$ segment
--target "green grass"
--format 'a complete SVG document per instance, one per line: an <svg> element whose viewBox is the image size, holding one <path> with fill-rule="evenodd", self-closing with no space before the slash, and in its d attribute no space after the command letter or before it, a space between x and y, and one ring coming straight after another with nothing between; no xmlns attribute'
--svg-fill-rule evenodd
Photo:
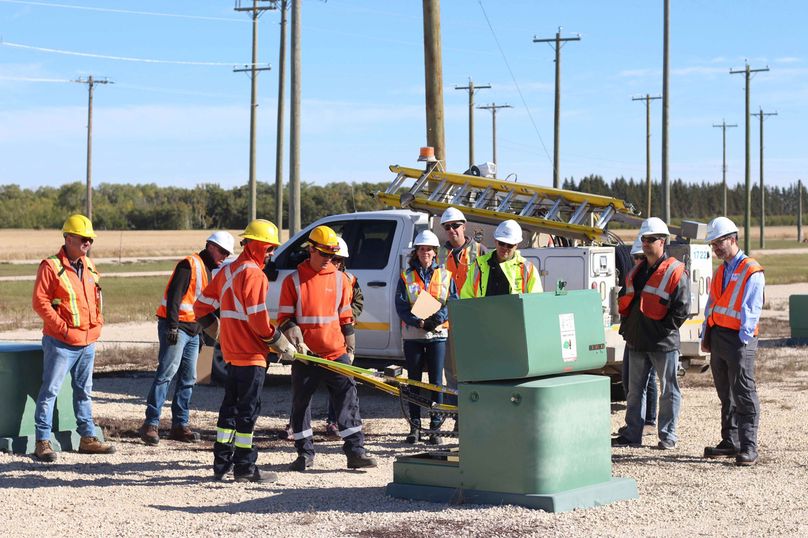
<svg viewBox="0 0 808 538"><path fill-rule="evenodd" d="M808 243L800 243L793 239L767 239L765 242L765 249L785 249L808 248ZM754 237L751 245L753 253L759 248L759 240ZM739 241L743 246L743 238Z"/></svg>
<svg viewBox="0 0 808 538"><path fill-rule="evenodd" d="M104 303L104 314L106 323L116 323L132 321L148 321L154 319L155 313L166 286L166 277L125 278L114 278L102 280ZM0 286L0 330L10 330L20 328L33 328L42 326L41 320L32 309L31 302L34 282L30 281L13 282L3 282Z"/></svg>
<svg viewBox="0 0 808 538"><path fill-rule="evenodd" d="M98 269L102 275L108 273L131 272L162 271L169 271L173 270L177 262L169 260L163 261L151 261L117 264L98 264ZM0 263L0 276L16 276L35 275L39 264L18 264Z"/></svg>
<svg viewBox="0 0 808 538"><path fill-rule="evenodd" d="M753 252L752 256L764 267L766 285L787 284L802 282L808 282L808 254L795 254L757 255ZM713 260L713 270L717 268L721 261L715 257Z"/></svg>

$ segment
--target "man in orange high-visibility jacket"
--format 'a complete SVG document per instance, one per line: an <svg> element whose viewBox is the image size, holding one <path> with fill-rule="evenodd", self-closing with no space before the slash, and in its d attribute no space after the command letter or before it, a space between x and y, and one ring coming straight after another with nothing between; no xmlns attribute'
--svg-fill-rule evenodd
<svg viewBox="0 0 808 538"><path fill-rule="evenodd" d="M79 453L110 454L116 452L112 445L99 441L93 420L91 395L95 348L103 324L100 276L91 260L87 255L96 236L91 221L83 215L75 214L67 218L62 228L65 244L56 255L51 256L40 263L33 291L32 308L44 321L42 344L43 352L43 373L42 384L36 401L35 418L36 443L35 455L40 461L52 462L58 458L50 442L55 401L68 372L72 375L73 400L78 432L80 436Z"/></svg>
<svg viewBox="0 0 808 538"><path fill-rule="evenodd" d="M193 307L197 320L210 335L218 332L224 361L229 364L224 396L219 412L216 441L214 445L214 478L222 481L232 468L236 482L273 482L277 480L277 473L261 471L256 467L257 453L253 445L253 430L261 405L261 394L266 373L268 351L272 349L285 361L293 360L295 349L281 333L271 325L265 302L268 284L263 268L280 242L277 227L269 221L257 218L250 223L241 235L243 250L236 260L219 271L197 299ZM220 320L215 317L216 309L220 310Z"/></svg>
<svg viewBox="0 0 808 538"><path fill-rule="evenodd" d="M735 457L736 466L752 466L758 461L757 438L759 425L760 405L755 382L755 358L758 342L758 326L763 304L765 280L762 266L739 249L736 224L726 217L718 217L708 224L706 237L716 257L723 261L714 274L710 289L710 295L705 308L705 322L702 334L702 350L711 353L710 363L715 387L721 403L721 441L716 447L704 447L705 458Z"/></svg>
<svg viewBox="0 0 808 538"><path fill-rule="evenodd" d="M347 349L355 349L355 338L351 305L351 281L330 262L339 250L338 235L328 226L317 226L309 235L309 258L298 265L297 269L284 280L280 294L278 321L281 328L299 352L348 364L350 360ZM311 398L321 382L325 383L329 391L332 404L337 416L338 434L343 440L343 451L346 455L348 468L376 467L376 460L366 455L356 385L353 379L309 363L295 362L292 366L292 411L291 422L298 458L289 466L292 471L304 471L313 464L314 455L310 411Z"/></svg>
<svg viewBox="0 0 808 538"><path fill-rule="evenodd" d="M171 409L172 413L172 426L169 439L185 442L197 442L201 437L189 428L189 411L193 388L196 381L196 368L201 342L201 327L193 313L193 303L210 281L211 271L217 268L234 251L234 238L228 231L216 231L207 238L205 248L197 254L190 255L178 262L169 280L161 303L157 309L157 328L159 345L157 370L146 400L145 420L139 431L141 439L147 445L154 446L159 443L158 430L162 408L173 380L176 376L176 381Z"/></svg>
<svg viewBox="0 0 808 538"><path fill-rule="evenodd" d="M660 385L660 395L657 448L664 450L675 449L677 442L676 428L681 404L681 395L677 378L680 342L679 328L688 317L690 300L689 278L682 263L666 254L664 248L670 234L667 226L660 218L650 217L643 222L639 233L645 260L631 269L618 299L621 318L620 332L629 348L629 391L627 397L626 426L616 438L612 439L612 447L641 446L644 425L645 407L644 397L651 366L657 371Z"/></svg>

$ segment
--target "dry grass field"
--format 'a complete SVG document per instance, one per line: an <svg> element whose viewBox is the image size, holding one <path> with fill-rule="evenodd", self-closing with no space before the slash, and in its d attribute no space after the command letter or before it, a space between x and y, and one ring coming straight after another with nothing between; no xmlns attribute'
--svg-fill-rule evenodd
<svg viewBox="0 0 808 538"><path fill-rule="evenodd" d="M95 258L118 258L172 256L185 255L190 251L202 249L205 240L210 234L211 230L199 230L133 231L97 231L98 237L94 244L92 254ZM60 230L40 230L0 229L0 243L14 246L0 253L0 262L22 260L38 260L55 253L62 243ZM285 230L281 234L281 239L286 241L289 232ZM236 238L243 230L229 230Z"/></svg>

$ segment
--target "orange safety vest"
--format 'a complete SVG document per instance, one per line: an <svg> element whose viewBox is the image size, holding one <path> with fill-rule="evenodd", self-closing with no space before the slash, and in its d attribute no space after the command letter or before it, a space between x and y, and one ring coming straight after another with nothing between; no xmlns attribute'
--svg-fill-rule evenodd
<svg viewBox="0 0 808 538"><path fill-rule="evenodd" d="M481 254L481 245L475 241L470 241L460 252L459 261L457 264L452 253L452 249L445 246L440 247L438 254L438 264L447 268L452 274L458 294L462 288L468 276L468 267L472 265Z"/></svg>
<svg viewBox="0 0 808 538"><path fill-rule="evenodd" d="M762 266L752 258L746 256L736 267L725 289L722 292L725 264L721 264L716 271L711 284L710 295L711 304L706 313L708 323L711 327L715 325L737 331L741 329L741 310L744 293L747 282L751 275L758 272L763 272ZM755 328L754 335L758 335L759 323Z"/></svg>
<svg viewBox="0 0 808 538"><path fill-rule="evenodd" d="M178 319L181 322L196 322L196 317L193 311L193 305L197 298L208 284L208 275L201 257L197 253L183 258L189 263L191 270L191 276L188 288L182 298L179 306ZM160 305L157 309L156 314L158 317L167 318L167 295L171 281L173 278L177 268L175 267L164 292L164 296Z"/></svg>
<svg viewBox="0 0 808 538"><path fill-rule="evenodd" d="M91 344L99 338L103 321L103 301L100 284L100 275L91 259L85 257L81 258L84 268L81 279L69 263L63 249L57 254L49 257L41 262L33 293L33 307L44 321L43 334L53 337L70 345L83 346Z"/></svg>
<svg viewBox="0 0 808 538"><path fill-rule="evenodd" d="M194 310L197 320L220 309L220 342L225 362L240 366L265 366L268 352L267 341L274 335L275 329L271 326L265 301L268 286L266 277L258 264L250 256L246 249L235 261L219 271L216 276L202 292L194 304Z"/></svg>
<svg viewBox="0 0 808 538"><path fill-rule="evenodd" d="M425 290L444 306L448 300L453 274L447 269L438 267L434 269L428 288L424 283L420 275L416 269L401 272L401 277L404 282L407 295L410 305L414 305L421 291ZM449 325L448 320L438 327L448 329ZM402 323L402 328L406 325Z"/></svg>
<svg viewBox="0 0 808 538"><path fill-rule="evenodd" d="M305 343L313 353L327 360L335 360L346 353L345 341L341 326L353 322L351 306L352 287L348 275L331 266L323 272L315 272L307 260L298 265L297 270L287 276L283 283L279 300L278 321L279 325L291 317L300 328Z"/></svg>
<svg viewBox="0 0 808 538"><path fill-rule="evenodd" d="M647 281L640 295L640 310L644 315L653 320L663 320L668 313L670 296L676 289L685 270L685 265L672 257L668 257L661 263ZM626 277L626 293L619 298L619 313L624 317L629 315L634 295L633 278L641 264L634 266Z"/></svg>

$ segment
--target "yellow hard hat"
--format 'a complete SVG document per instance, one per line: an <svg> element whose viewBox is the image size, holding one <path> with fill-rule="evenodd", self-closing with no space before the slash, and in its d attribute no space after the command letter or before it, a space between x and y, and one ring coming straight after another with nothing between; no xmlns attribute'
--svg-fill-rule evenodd
<svg viewBox="0 0 808 538"><path fill-rule="evenodd" d="M338 237L334 230L327 226L322 225L314 228L310 233L308 237L309 242L313 247L322 252L330 254L334 254L338 252L340 247Z"/></svg>
<svg viewBox="0 0 808 538"><path fill-rule="evenodd" d="M278 230L275 224L265 219L255 219L248 224L243 233L239 234L239 236L244 238L263 242L275 246L280 245Z"/></svg>
<svg viewBox="0 0 808 538"><path fill-rule="evenodd" d="M97 236L94 231L91 220L82 214L73 214L67 218L63 225L62 230L63 234L72 234L87 238L96 238Z"/></svg>

